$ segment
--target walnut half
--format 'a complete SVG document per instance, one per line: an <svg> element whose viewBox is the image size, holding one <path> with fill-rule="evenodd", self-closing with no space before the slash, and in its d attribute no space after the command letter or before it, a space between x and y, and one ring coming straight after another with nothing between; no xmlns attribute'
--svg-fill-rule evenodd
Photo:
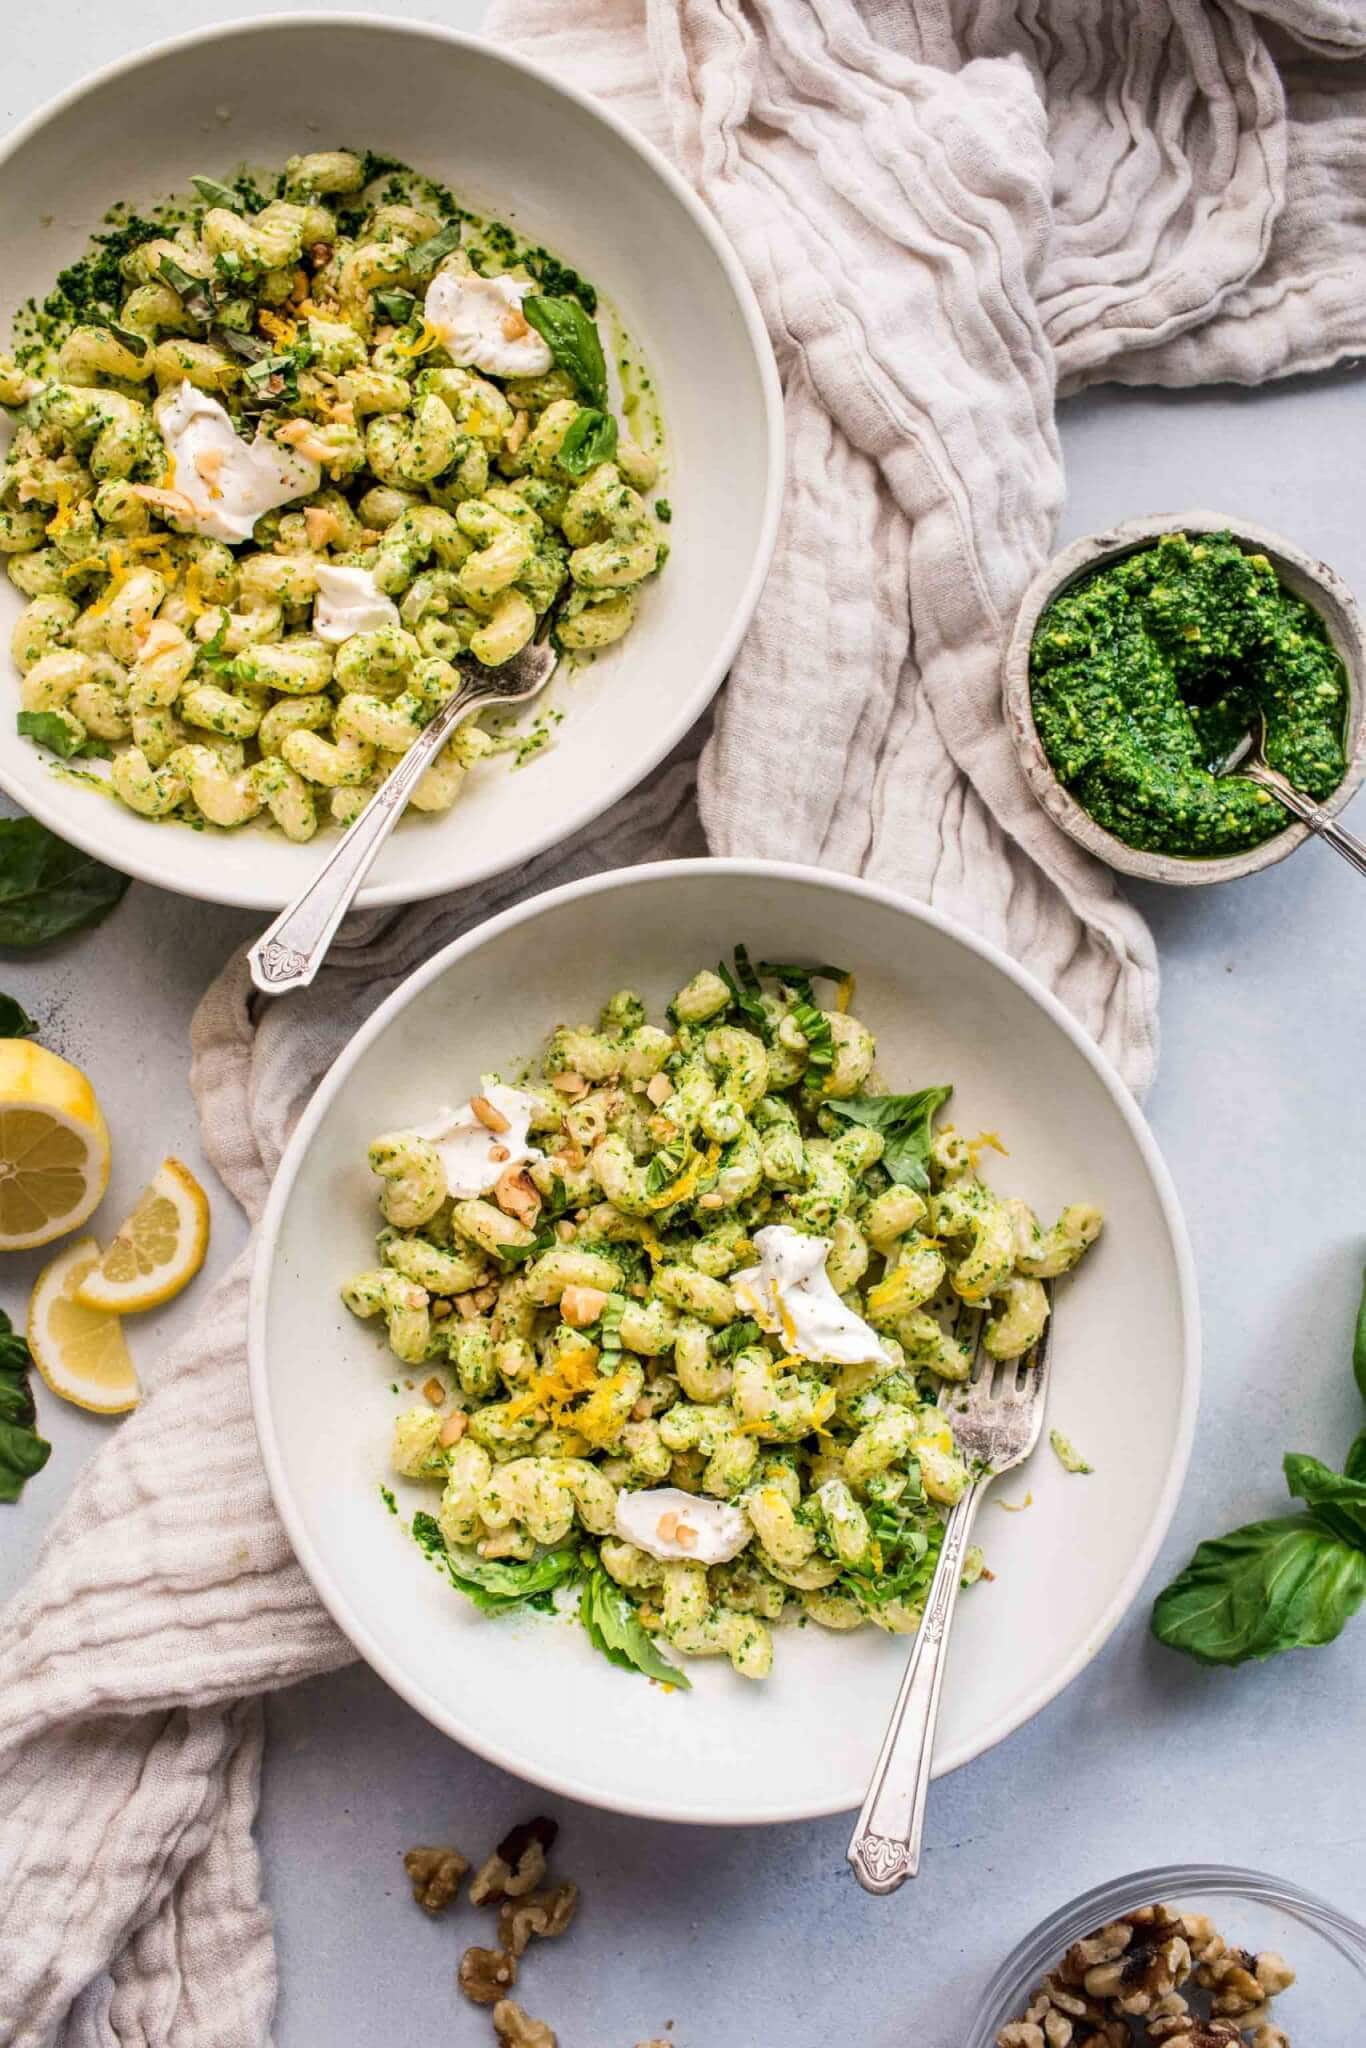
<svg viewBox="0 0 1366 2048"><path fill-rule="evenodd" d="M558 1833L558 1822L539 1816L512 1829L499 1843L493 1855L482 1864L471 1883L469 1895L472 1903L478 1905L526 1895L537 1888L545 1874L546 1859Z"/></svg>
<svg viewBox="0 0 1366 2048"><path fill-rule="evenodd" d="M500 1999L494 2006L492 2015L493 2025L498 2041L507 2048L557 2048L558 2037L548 2024L527 2014L523 2008L512 2000Z"/></svg>
<svg viewBox="0 0 1366 2048"><path fill-rule="evenodd" d="M518 1958L522 1956L533 1936L545 1939L556 1938L566 1932L574 1917L577 1905L577 1886L570 1880L552 1890L534 1892L521 1899L509 1898L500 1906L498 1920L498 1939L503 1948Z"/></svg>
<svg viewBox="0 0 1366 2048"><path fill-rule="evenodd" d="M437 1914L446 1909L456 1897L461 1881L470 1867L469 1862L455 1848L419 1845L408 1850L403 1857L404 1867L411 1881L415 1900L427 1912Z"/></svg>
<svg viewBox="0 0 1366 2048"><path fill-rule="evenodd" d="M515 1984L518 1970L516 1958L503 1950L471 1946L462 1955L457 1972L457 1981L460 1989L473 2003L493 2006Z"/></svg>

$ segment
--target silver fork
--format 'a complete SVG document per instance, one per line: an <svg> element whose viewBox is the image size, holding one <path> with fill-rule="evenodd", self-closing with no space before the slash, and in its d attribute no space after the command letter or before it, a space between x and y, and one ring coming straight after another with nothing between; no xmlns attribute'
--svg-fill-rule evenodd
<svg viewBox="0 0 1366 2048"><path fill-rule="evenodd" d="M311 882L262 935L248 954L253 983L263 993L273 995L308 986L319 971L334 935L378 853L402 813L417 782L459 724L475 712L496 705L525 703L541 692L557 665L558 657L549 641L537 640L496 670L464 657L457 660L463 685L448 699L365 806Z"/></svg>
<svg viewBox="0 0 1366 2048"><path fill-rule="evenodd" d="M861 1885L872 1894L887 1895L918 1873L948 1635L959 1592L964 1559L978 1508L991 1481L1025 1461L1040 1438L1047 1396L1052 1300L1052 1287L1046 1287L1051 1314L1034 1353L1004 1364L992 1360L981 1347L985 1316L978 1317L972 1370L968 1381L944 1385L939 1398L959 1453L979 1473L950 1512L937 1565L897 1700L846 1857Z"/></svg>

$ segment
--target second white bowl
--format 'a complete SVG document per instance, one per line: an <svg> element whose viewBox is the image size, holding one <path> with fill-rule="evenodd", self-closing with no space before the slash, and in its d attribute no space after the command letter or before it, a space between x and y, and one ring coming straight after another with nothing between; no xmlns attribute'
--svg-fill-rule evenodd
<svg viewBox="0 0 1366 2048"><path fill-rule="evenodd" d="M449 814L406 820L381 854L359 904L399 903L443 893L519 864L584 826L643 778L698 717L722 679L755 607L775 540L784 472L781 397L771 350L751 288L714 220L661 156L615 116L510 53L431 25L355 15L315 14L254 21L197 32L100 72L33 117L0 150L0 347L25 300L44 297L116 200L141 208L188 187L193 173L221 176L241 161L278 169L291 153L339 144L389 153L448 184L475 210L504 218L594 280L653 372L667 436L673 551L664 573L647 589L630 636L556 691L564 716L554 747L513 773L502 763L474 778ZM298 847L260 826L219 833L144 820L104 795L54 774L48 757L14 732L18 674L0 653L0 788L65 838L135 877L202 899L270 910L289 902L315 873L329 841ZM0 576L0 650L24 599Z"/></svg>
<svg viewBox="0 0 1366 2048"><path fill-rule="evenodd" d="M1095 1200L1107 1213L1106 1235L1057 1302L1050 1418L1083 1448L1097 1476L1069 1477L1046 1445L1000 1491L1027 1513L986 1509L979 1527L996 1579L963 1597L955 1627L936 1762L942 1772L972 1759L1036 1712L1094 1657L1142 1585L1175 1506L1189 1453L1198 1384L1198 1336L1191 1256L1169 1177L1131 1097L1072 1018L1005 956L930 912L868 885L805 868L717 861L668 863L594 877L521 905L446 948L395 991L327 1074L287 1150L261 1227L250 1318L252 1396L272 1489L299 1558L334 1617L374 1668L436 1726L519 1775L591 1803L667 1819L717 1823L788 1821L851 1808L861 1800L909 1645L871 1629L835 1637L816 1626L777 1630L772 1678L753 1685L718 1664L689 1662L693 1691L670 1694L605 1662L570 1620L482 1618L429 1567L379 1493L392 1486L403 1518L435 1497L388 1472L392 1416L415 1397L389 1390L402 1367L338 1299L341 1282L372 1262L377 1212L366 1147L376 1133L418 1120L476 1086L481 1069L515 1070L557 1022L590 1020L613 989L635 987L656 1014L689 975L746 941L755 957L835 961L856 974L855 1011L878 1035L880 1071L897 1090L952 1080L957 1126L1001 1131L1012 1151L992 1179L1053 1215L1066 1200Z"/></svg>

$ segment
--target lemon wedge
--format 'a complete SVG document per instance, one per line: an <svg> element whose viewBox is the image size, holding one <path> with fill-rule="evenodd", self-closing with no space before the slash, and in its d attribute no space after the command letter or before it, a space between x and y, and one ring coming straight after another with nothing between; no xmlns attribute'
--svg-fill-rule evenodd
<svg viewBox="0 0 1366 2048"><path fill-rule="evenodd" d="M210 1222L208 1201L199 1183L180 1161L170 1157L164 1161L97 1264L79 1283L75 1299L84 1307L112 1314L136 1313L161 1305L180 1292L200 1269L208 1248Z"/></svg>
<svg viewBox="0 0 1366 2048"><path fill-rule="evenodd" d="M37 1247L81 1226L103 1196L109 1173L110 1147L108 1131L91 1083L78 1068L31 1040L0 1040L0 1251Z"/></svg>
<svg viewBox="0 0 1366 2048"><path fill-rule="evenodd" d="M42 1377L55 1394L87 1410L103 1414L120 1414L136 1405L140 1389L118 1317L83 1306L76 1298L76 1289L101 1260L97 1241L89 1236L64 1249L40 1274L30 1302L27 1335L30 1351Z"/></svg>

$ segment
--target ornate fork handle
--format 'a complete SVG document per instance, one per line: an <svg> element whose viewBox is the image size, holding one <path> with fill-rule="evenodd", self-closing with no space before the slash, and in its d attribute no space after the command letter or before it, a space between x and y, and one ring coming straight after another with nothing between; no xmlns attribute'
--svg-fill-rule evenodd
<svg viewBox="0 0 1366 2048"><path fill-rule="evenodd" d="M1244 763L1238 771L1242 776L1267 789L1360 873L1366 874L1366 845L1276 771L1258 761Z"/></svg>
<svg viewBox="0 0 1366 2048"><path fill-rule="evenodd" d="M248 954L253 982L262 993L277 994L308 986L317 974L333 937L379 850L401 816L413 788L458 724L472 711L507 699L492 693L486 685L474 684L459 689L432 719L354 821L305 891L267 929Z"/></svg>
<svg viewBox="0 0 1366 2048"><path fill-rule="evenodd" d="M970 1487L951 1511L924 1612L865 1802L846 1853L859 1884L872 1893L886 1896L918 1873L926 1803L949 1631L961 1583L963 1561L980 1499L988 1480Z"/></svg>

